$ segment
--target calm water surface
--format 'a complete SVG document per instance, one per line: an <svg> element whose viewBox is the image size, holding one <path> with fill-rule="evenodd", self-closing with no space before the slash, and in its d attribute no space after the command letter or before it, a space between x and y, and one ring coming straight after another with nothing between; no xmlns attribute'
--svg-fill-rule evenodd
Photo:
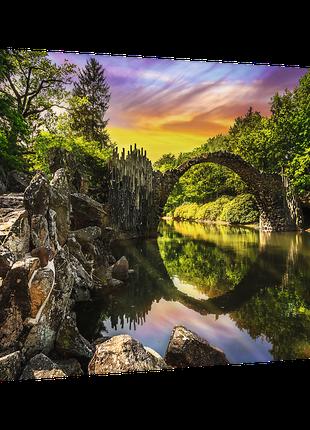
<svg viewBox="0 0 310 430"><path fill-rule="evenodd" d="M98 337L127 333L164 356L172 329L176 325L182 324L224 351L230 362L235 363L301 358L310 357L310 233L263 233L253 229L182 222L163 222L160 227L160 236L156 239L117 242L113 248L113 253L117 258L126 255L130 265L135 271L128 284L118 291L90 303L79 304L77 308L78 325L82 334L91 341Z"/></svg>

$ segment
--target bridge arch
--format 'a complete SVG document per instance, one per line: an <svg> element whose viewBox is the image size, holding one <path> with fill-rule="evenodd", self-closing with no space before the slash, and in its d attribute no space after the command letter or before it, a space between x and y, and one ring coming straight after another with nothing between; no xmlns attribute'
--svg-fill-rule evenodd
<svg viewBox="0 0 310 430"><path fill-rule="evenodd" d="M185 162L177 168L164 172L166 173L154 172L153 176L155 199L155 210L157 210L158 220L160 219L165 204L173 188L180 178L193 166L203 163L213 163L224 166L235 172L247 185L250 191L256 199L260 214L260 229L264 231L289 231L296 230L302 227L303 220L302 213L298 200L290 188L287 180L279 175L262 173L238 155L223 151L202 154Z"/></svg>

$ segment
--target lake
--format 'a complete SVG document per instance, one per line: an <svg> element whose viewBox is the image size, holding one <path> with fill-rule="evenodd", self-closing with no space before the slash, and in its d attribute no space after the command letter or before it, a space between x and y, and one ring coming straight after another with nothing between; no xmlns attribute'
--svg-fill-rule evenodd
<svg viewBox="0 0 310 430"><path fill-rule="evenodd" d="M127 285L114 292L97 300L78 304L76 308L78 329L90 341L100 337L127 333L164 356L172 329L177 325L183 325L209 341L213 345L223 350L231 363L262 362L273 360L303 358L310 358L310 234L297 232L265 233L252 228L170 221L163 221L160 226L158 239L120 241L113 243L112 252L116 258L125 255L134 271Z"/></svg>

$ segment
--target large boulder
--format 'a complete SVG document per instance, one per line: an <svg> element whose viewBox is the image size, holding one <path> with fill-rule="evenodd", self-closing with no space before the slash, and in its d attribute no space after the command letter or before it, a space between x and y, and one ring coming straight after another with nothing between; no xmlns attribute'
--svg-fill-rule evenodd
<svg viewBox="0 0 310 430"><path fill-rule="evenodd" d="M67 315L62 324L58 332L55 345L55 349L61 356L65 357L74 357L81 360L88 362L92 357L94 353L94 350L90 343L80 334L76 326L75 320L69 315Z"/></svg>
<svg viewBox="0 0 310 430"><path fill-rule="evenodd" d="M71 296L74 279L67 246L60 249L53 260L49 262L49 267L55 272L55 282L48 299L40 311L39 316L36 317L35 321L28 321L32 326L24 343L23 352L28 359L38 353L42 352L47 355L54 347L56 336L61 323L64 317L68 313L71 303L70 295Z"/></svg>
<svg viewBox="0 0 310 430"><path fill-rule="evenodd" d="M22 359L22 355L20 351L16 351L14 352L0 357L0 381L12 381L18 379L21 369Z"/></svg>
<svg viewBox="0 0 310 430"><path fill-rule="evenodd" d="M2 217L3 222L0 226L0 236L3 241L2 244L13 253L16 259L22 259L29 250L30 244L30 228L28 220L28 214L26 210L22 209L7 209L7 213Z"/></svg>
<svg viewBox="0 0 310 430"><path fill-rule="evenodd" d="M9 270L10 270L15 261L15 257L13 253L8 249L1 245L0 246L0 277L4 278Z"/></svg>
<svg viewBox="0 0 310 430"><path fill-rule="evenodd" d="M24 321L30 314L30 300L28 288L28 268L23 260L15 262L6 276L0 290L0 349L4 350L16 345L24 329Z"/></svg>
<svg viewBox="0 0 310 430"><path fill-rule="evenodd" d="M211 346L207 340L201 338L196 334L182 326L176 326L172 332L165 356L165 361L170 365L174 367L194 367L218 365L225 365L229 363L223 351L213 346Z"/></svg>
<svg viewBox="0 0 310 430"><path fill-rule="evenodd" d="M59 360L54 360L55 364L69 377L75 377L82 376L84 373L78 360L73 358L69 358L71 359Z"/></svg>
<svg viewBox="0 0 310 430"><path fill-rule="evenodd" d="M80 244L76 239L74 235L71 231L68 236L67 245L69 249L70 253L70 255L74 256L84 268L88 273L91 273L93 266L93 262L89 261L84 254L84 253Z"/></svg>
<svg viewBox="0 0 310 430"><path fill-rule="evenodd" d="M52 360L42 353L40 353L30 359L28 363L25 367L19 380L47 379L62 378L67 377L66 373L62 370L60 366L54 362Z"/></svg>
<svg viewBox="0 0 310 430"><path fill-rule="evenodd" d="M93 226L106 227L108 224L108 213L106 207L85 194L77 193L71 194L72 214L72 223L74 229L79 229L84 228L89 226Z"/></svg>
<svg viewBox="0 0 310 430"><path fill-rule="evenodd" d="M43 268L38 268L31 278L29 282L29 292L31 304L31 317L35 318L37 314L44 302L47 298L53 286L54 282L54 278L55 278L53 270L48 267Z"/></svg>
<svg viewBox="0 0 310 430"><path fill-rule="evenodd" d="M128 273L129 267L128 261L126 257L124 256L122 256L112 267L112 277L116 279L121 281L125 281L128 279L129 275Z"/></svg>
<svg viewBox="0 0 310 430"><path fill-rule="evenodd" d="M58 169L54 174L53 178L50 183L51 189L50 207L56 214L57 236L58 241L61 246L65 244L67 240L70 227L70 212L71 208L70 197L70 191L68 182L66 174L64 169Z"/></svg>
<svg viewBox="0 0 310 430"><path fill-rule="evenodd" d="M163 359L158 358L144 348L142 344L128 335L117 335L106 341L96 345L96 351L88 367L89 374L99 374L114 373L136 371L145 371L166 369L170 368Z"/></svg>
<svg viewBox="0 0 310 430"><path fill-rule="evenodd" d="M97 239L101 237L101 228L97 226L89 226L78 230L72 231L76 239L81 245L87 244L90 242L94 242L96 238Z"/></svg>
<svg viewBox="0 0 310 430"><path fill-rule="evenodd" d="M50 248L49 232L48 227L48 223L46 217L43 216L39 214L40 215L33 215L31 218L31 236L32 244L35 248L42 247Z"/></svg>
<svg viewBox="0 0 310 430"><path fill-rule="evenodd" d="M91 277L74 255L70 254L70 260L72 268L72 272L74 279L73 289L72 294L73 299L77 302L89 300L90 298L90 291L93 287L93 281Z"/></svg>
<svg viewBox="0 0 310 430"><path fill-rule="evenodd" d="M29 185L25 190L24 195L24 205L30 216L35 215L41 215L46 216L48 210L50 199L50 186L47 178L43 173L39 172L34 176Z"/></svg>

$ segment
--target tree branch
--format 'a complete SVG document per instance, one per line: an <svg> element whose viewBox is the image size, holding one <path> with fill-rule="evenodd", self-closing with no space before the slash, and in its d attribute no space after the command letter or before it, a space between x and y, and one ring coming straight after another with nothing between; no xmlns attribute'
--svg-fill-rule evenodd
<svg viewBox="0 0 310 430"><path fill-rule="evenodd" d="M10 76L8 75L6 75L6 77L10 85L10 86L14 93L17 99L18 105L20 108L21 106L21 97L14 85L12 81Z"/></svg>

